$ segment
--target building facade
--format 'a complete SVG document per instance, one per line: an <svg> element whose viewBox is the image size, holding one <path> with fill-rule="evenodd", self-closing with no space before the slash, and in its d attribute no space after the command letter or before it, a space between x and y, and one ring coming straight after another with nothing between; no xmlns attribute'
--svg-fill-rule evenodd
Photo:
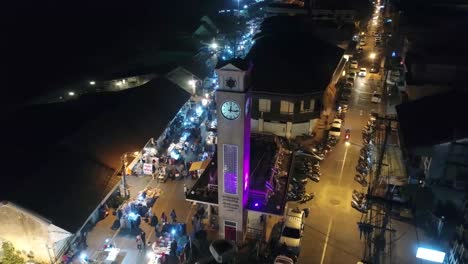
<svg viewBox="0 0 468 264"><path fill-rule="evenodd" d="M30 211L20 207L10 202L4 201L0 203L0 241L7 241L12 243L18 251L27 253L25 255L37 261L45 263L55 263L68 246L71 239L73 239L73 234L61 228L54 225L48 220Z"/></svg>
<svg viewBox="0 0 468 264"><path fill-rule="evenodd" d="M311 133L315 127L320 116L322 108L322 93L306 95L300 97L288 95L278 95L263 93L255 93L252 95L251 118L251 123L252 131L272 133L280 136L284 136L288 138L292 138L305 133Z"/></svg>

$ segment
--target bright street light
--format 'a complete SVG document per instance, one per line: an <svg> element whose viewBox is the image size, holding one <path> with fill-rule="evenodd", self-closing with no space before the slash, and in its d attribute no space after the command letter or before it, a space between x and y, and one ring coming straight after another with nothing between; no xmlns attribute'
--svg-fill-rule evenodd
<svg viewBox="0 0 468 264"><path fill-rule="evenodd" d="M214 50L216 50L218 48L218 44L215 42L214 42L209 46Z"/></svg>
<svg viewBox="0 0 468 264"><path fill-rule="evenodd" d="M189 80L188 83L192 88L195 88L196 84L196 81L192 79L193 80Z"/></svg>
<svg viewBox="0 0 468 264"><path fill-rule="evenodd" d="M69 92L68 93L69 96L73 96L76 94L72 91L71 91Z"/></svg>
<svg viewBox="0 0 468 264"><path fill-rule="evenodd" d="M348 142L345 142L345 146L347 147L350 146L350 142L346 141Z"/></svg>
<svg viewBox="0 0 468 264"><path fill-rule="evenodd" d="M371 53L369 57L370 59L374 60L376 58L376 54L375 53Z"/></svg>
<svg viewBox="0 0 468 264"><path fill-rule="evenodd" d="M94 81L90 81L89 84L91 85L95 85L97 83Z"/></svg>

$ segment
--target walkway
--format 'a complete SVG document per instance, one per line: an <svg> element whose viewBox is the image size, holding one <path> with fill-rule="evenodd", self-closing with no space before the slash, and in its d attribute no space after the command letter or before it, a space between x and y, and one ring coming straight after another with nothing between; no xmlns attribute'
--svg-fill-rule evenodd
<svg viewBox="0 0 468 264"><path fill-rule="evenodd" d="M179 222L190 223L191 217L195 212L194 206L184 200L183 185L191 186L195 181L190 178L173 181L169 180L165 183L159 183L149 176L141 177L129 176L127 180L130 192L132 198L134 198L138 192L146 187L160 187L164 191L157 200L152 208L152 212L159 218L163 211L168 215L172 209L175 209L177 216ZM136 234L128 229L119 229L115 230L111 229L117 217L111 214L106 218L98 223L88 234L88 249L84 252L93 259L97 259L107 238L113 241L117 247L121 249L121 253L119 254L118 263L129 264L142 263L146 263L145 254L139 252L136 246L135 238ZM154 227L142 221L140 228L146 233L148 242L155 242L155 236ZM192 231L191 224L187 224L187 233Z"/></svg>

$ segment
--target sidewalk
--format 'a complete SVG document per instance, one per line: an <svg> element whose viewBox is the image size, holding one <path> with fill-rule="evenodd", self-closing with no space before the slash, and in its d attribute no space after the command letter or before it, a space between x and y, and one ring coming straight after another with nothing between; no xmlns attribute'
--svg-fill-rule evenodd
<svg viewBox="0 0 468 264"><path fill-rule="evenodd" d="M136 240L137 230L124 229L112 230L112 226L117 217L111 214L99 222L88 232L88 247L85 253L92 259L101 259L108 254L102 254L101 250L107 238L114 243L116 247L121 249L117 262L125 264L145 263L149 260L147 260L145 251L139 252L136 246ZM135 197L139 191L147 187L159 187L163 189L163 193L156 201L152 208L152 212L157 216L160 222L160 215L164 212L168 215L172 209L176 210L178 222L187 223L187 233L192 232L192 227L190 223L191 216L195 211L194 206L185 201L183 190L184 183L190 186L194 182L189 178L182 180L169 180L165 183L159 183L148 176L141 177L129 176L127 180L129 187L131 197ZM140 227L146 234L146 239L147 243L155 241L155 229L147 223L142 221ZM79 258L72 263L80 263Z"/></svg>

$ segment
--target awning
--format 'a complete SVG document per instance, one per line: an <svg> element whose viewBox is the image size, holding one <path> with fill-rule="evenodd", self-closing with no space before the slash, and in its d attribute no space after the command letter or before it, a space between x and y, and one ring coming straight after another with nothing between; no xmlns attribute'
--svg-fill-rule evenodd
<svg viewBox="0 0 468 264"><path fill-rule="evenodd" d="M211 160L212 159L207 159L207 160L195 162L193 162L189 170L190 171L194 171L203 169L207 169L206 168L209 164Z"/></svg>

